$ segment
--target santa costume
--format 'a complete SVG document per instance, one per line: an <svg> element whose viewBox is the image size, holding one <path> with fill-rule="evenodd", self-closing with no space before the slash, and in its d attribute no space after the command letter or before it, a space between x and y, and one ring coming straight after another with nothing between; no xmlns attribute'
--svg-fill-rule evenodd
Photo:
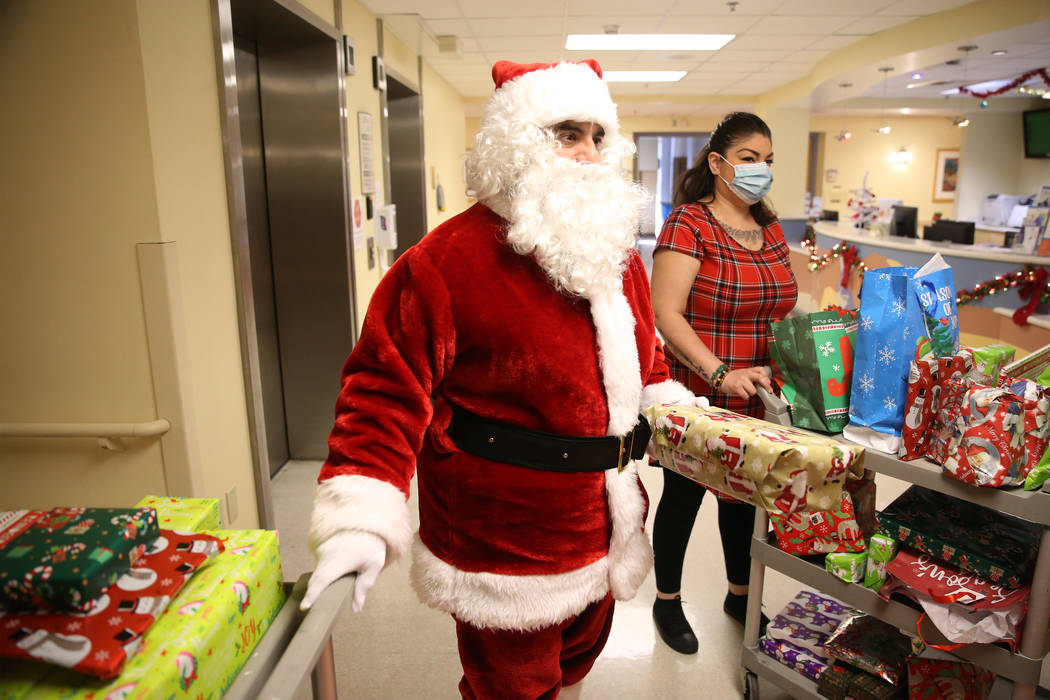
<svg viewBox="0 0 1050 700"><path fill-rule="evenodd" d="M596 62L550 64L495 64L495 88L468 163L468 183L479 203L431 231L390 268L373 295L358 343L345 365L328 458L320 474L311 525L313 547L342 531L372 532L386 542L387 564L413 546L412 581L422 601L455 617L464 674L459 687L464 697L555 698L561 686L581 680L603 646L611 624L613 599L631 599L652 565L652 551L643 527L648 502L630 454L643 405L687 399L693 394L670 378L655 331L647 275L633 246L642 193L620 175L621 160L630 147L620 135L615 108ZM579 164L555 156L550 127L566 120L596 123L604 129L601 165ZM406 503L413 471L418 471L419 531L413 538ZM607 453L611 444L614 455L604 464L593 456Z"/></svg>

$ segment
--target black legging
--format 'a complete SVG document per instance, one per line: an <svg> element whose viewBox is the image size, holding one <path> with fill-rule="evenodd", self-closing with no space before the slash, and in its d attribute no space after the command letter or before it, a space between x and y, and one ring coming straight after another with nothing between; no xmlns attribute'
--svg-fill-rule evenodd
<svg viewBox="0 0 1050 700"><path fill-rule="evenodd" d="M653 544L655 556L655 572L657 588L660 593L680 592L684 558L692 528L706 489L702 485L665 468L663 490L655 515L653 527ZM747 586L749 582L750 564L750 542L753 530L755 507L746 503L731 503L718 498L718 522L724 556L727 579L731 584Z"/></svg>

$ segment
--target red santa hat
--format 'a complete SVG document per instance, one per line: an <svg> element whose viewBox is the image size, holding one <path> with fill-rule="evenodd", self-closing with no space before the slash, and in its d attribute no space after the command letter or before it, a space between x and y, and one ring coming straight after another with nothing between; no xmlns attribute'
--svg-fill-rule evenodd
<svg viewBox="0 0 1050 700"><path fill-rule="evenodd" d="M598 123L603 127L607 139L615 137L619 131L616 107L602 78L602 69L596 60L589 59L579 62L517 64L509 61L499 61L491 68L496 90L486 107L483 122L495 121L505 125L515 122L527 122L539 127L548 127L567 120Z"/></svg>

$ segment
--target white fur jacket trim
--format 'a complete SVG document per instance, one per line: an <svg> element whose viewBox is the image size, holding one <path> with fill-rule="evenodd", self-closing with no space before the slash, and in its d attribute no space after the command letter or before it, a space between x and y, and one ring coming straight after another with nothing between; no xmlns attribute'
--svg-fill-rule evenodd
<svg viewBox="0 0 1050 700"><path fill-rule="evenodd" d="M652 548L641 526L641 514L645 506L637 482L637 469L633 464L621 473L611 470L606 473L607 493L613 515L613 533L608 555L584 567L560 574L515 576L485 572L468 572L459 570L438 558L416 537L413 544L412 583L420 598L428 606L445 611L476 627L527 631L557 624L581 612L590 604L601 599L610 591L617 600L631 599L652 566Z"/></svg>
<svg viewBox="0 0 1050 700"><path fill-rule="evenodd" d="M356 475L339 475L326 480L318 486L315 492L309 535L309 543L312 550L316 551L318 545L340 531L355 530L373 533L384 540L387 547L386 564L396 561L407 549L412 537L412 526L405 496L398 488L382 480Z"/></svg>

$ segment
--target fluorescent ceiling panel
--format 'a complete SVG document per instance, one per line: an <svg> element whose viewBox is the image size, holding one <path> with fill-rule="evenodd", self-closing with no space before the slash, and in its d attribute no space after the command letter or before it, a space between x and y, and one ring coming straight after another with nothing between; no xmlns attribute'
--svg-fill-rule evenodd
<svg viewBox="0 0 1050 700"><path fill-rule="evenodd" d="M716 51L724 46L736 36L732 34L569 34L565 46L565 50L592 51L642 51L649 50L672 51Z"/></svg>
<svg viewBox="0 0 1050 700"><path fill-rule="evenodd" d="M641 71L627 70L625 71L603 71L603 79L607 82L676 82L686 75L686 71Z"/></svg>

